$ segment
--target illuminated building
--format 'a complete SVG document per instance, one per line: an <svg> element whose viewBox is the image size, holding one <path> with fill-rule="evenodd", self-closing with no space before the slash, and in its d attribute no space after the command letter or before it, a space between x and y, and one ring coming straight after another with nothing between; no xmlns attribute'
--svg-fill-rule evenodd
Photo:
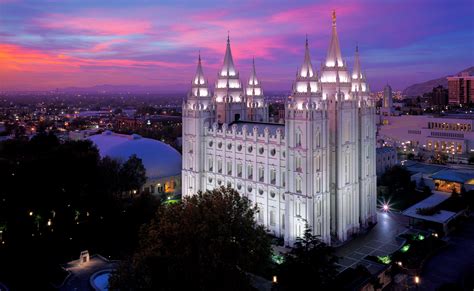
<svg viewBox="0 0 474 291"><path fill-rule="evenodd" d="M336 17L333 13L332 34L327 56L319 72L315 70L311 62L308 39L306 40L303 64L298 70L291 95L285 105L285 124L268 123L268 107L253 63L250 81L243 87L232 58L230 40L228 39L223 65L219 71L213 94L209 91L207 82L204 76L200 56L190 92L183 106L183 164L182 171L183 195L188 195L222 186L231 186L258 206L257 222L263 225L276 236L283 237L287 244L293 244L297 238L302 236L307 225L327 243L344 241L361 229L376 221L375 124L375 103L369 95L369 87L361 68L358 47L355 52L354 69L350 72L341 54L336 26Z"/></svg>
<svg viewBox="0 0 474 291"><path fill-rule="evenodd" d="M455 76L447 77L448 81L448 87L449 95L448 100L450 105L461 105L470 104L474 103L474 88L473 86L474 76L470 76L468 72L462 72L459 76Z"/></svg>

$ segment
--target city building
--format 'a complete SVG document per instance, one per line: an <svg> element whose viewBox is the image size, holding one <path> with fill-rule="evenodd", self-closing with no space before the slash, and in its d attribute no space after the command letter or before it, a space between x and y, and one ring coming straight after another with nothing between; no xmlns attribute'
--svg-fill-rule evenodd
<svg viewBox="0 0 474 291"><path fill-rule="evenodd" d="M128 135L114 133L110 131L106 131L101 134L93 135L87 138L96 145L102 158L108 156L124 163L130 156L135 155L141 159L146 171L147 180L143 188L139 190L158 195L165 194L169 196L177 195L181 194L181 157L180 153L170 146L157 140L142 137L136 134Z"/></svg>
<svg viewBox="0 0 474 291"><path fill-rule="evenodd" d="M447 77L448 81L449 100L449 104L454 105L463 105L470 104L474 103L474 88L473 86L474 76L470 76L468 72L464 72L457 76Z"/></svg>
<svg viewBox="0 0 474 291"><path fill-rule="evenodd" d="M354 67L351 73L342 57L336 27L336 16L333 12L331 40L326 58L319 72L315 70L311 62L308 40L306 39L303 63L298 70L291 95L286 102L284 124L266 122L268 112L260 81L257 77L254 62L249 82L243 87L232 57L230 42L228 38L223 65L218 74L213 94L209 90L199 56L197 69L187 99L183 104L183 145L182 190L184 196L222 186L231 186L258 206L257 222L263 225L273 234L284 238L286 244L292 245L298 237L302 236L307 226L325 242L334 244L346 241L351 235L376 222L376 137L376 120L375 103L369 95L369 87L361 68L358 47L355 51Z"/></svg>
<svg viewBox="0 0 474 291"><path fill-rule="evenodd" d="M394 166L398 164L397 152L395 148L393 147L381 147L376 149L376 173L377 175L381 175L386 171Z"/></svg>
<svg viewBox="0 0 474 291"><path fill-rule="evenodd" d="M448 90L442 86L441 85L434 88L433 89L430 95L431 99L430 102L432 106L435 106L439 108L448 105Z"/></svg>
<svg viewBox="0 0 474 291"><path fill-rule="evenodd" d="M454 155L465 154L474 152L474 116L471 114L448 114L443 116L427 115L405 115L388 117L388 124L380 126L378 133L378 140L388 145L399 147L416 148L426 149L424 150Z"/></svg>
<svg viewBox="0 0 474 291"><path fill-rule="evenodd" d="M389 119L385 117L393 115L394 111L393 106L393 97L392 90L391 86L387 84L384 88L383 94L382 105L380 109L379 110L380 119L380 123L384 124L388 124L389 120Z"/></svg>

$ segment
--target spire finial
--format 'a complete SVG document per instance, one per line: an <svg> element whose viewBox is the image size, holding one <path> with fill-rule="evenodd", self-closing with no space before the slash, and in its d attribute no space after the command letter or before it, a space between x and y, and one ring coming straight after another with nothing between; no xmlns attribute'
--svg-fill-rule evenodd
<svg viewBox="0 0 474 291"><path fill-rule="evenodd" d="M332 12L332 20L334 26L336 23L336 13L335 8Z"/></svg>
<svg viewBox="0 0 474 291"><path fill-rule="evenodd" d="M227 41L228 45L230 42L230 32L228 29L228 34Z"/></svg>
<svg viewBox="0 0 474 291"><path fill-rule="evenodd" d="M356 43L356 53L358 53L359 52L358 43Z"/></svg>
<svg viewBox="0 0 474 291"><path fill-rule="evenodd" d="M200 51L199 49L198 56L198 60L200 64L201 62L201 56Z"/></svg>
<svg viewBox="0 0 474 291"><path fill-rule="evenodd" d="M306 47L308 47L308 34L306 34L306 38L305 43Z"/></svg>

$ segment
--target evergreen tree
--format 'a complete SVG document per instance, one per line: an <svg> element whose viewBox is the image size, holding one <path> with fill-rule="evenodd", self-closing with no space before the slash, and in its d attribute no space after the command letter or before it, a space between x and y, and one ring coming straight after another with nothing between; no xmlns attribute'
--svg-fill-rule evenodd
<svg viewBox="0 0 474 291"><path fill-rule="evenodd" d="M338 258L333 255L334 249L323 242L316 236L311 233L311 229L307 227L302 238L298 238L291 251L286 255L283 263L279 268L279 285L284 290L308 290L308 286L312 290L330 290L334 283L334 280L337 274L337 267L336 265Z"/></svg>

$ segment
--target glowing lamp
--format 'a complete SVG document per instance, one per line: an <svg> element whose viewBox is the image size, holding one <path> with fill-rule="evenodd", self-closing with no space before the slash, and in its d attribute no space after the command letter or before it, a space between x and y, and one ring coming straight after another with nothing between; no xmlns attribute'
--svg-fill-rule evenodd
<svg viewBox="0 0 474 291"><path fill-rule="evenodd" d="M384 212L388 212L389 211L389 207L388 204L384 204L383 207L382 206Z"/></svg>

